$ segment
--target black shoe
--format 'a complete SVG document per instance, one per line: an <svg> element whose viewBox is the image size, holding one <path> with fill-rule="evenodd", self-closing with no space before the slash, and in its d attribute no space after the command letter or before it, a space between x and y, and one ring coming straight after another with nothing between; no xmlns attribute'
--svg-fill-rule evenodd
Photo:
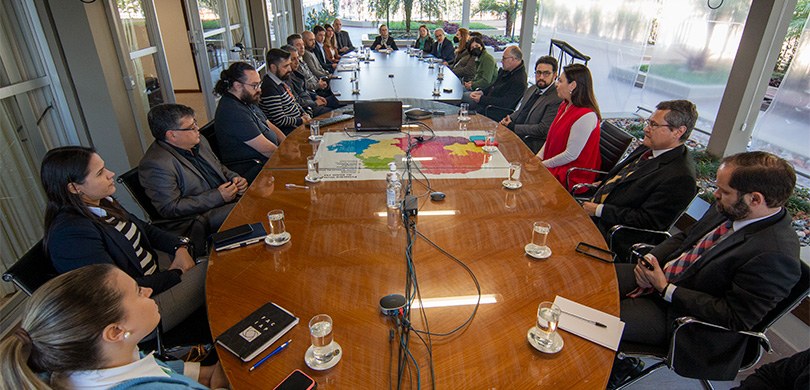
<svg viewBox="0 0 810 390"><path fill-rule="evenodd" d="M644 370L644 362L638 358L628 357L621 359L615 358L609 381L607 387L608 390L616 389L623 384L639 375Z"/></svg>

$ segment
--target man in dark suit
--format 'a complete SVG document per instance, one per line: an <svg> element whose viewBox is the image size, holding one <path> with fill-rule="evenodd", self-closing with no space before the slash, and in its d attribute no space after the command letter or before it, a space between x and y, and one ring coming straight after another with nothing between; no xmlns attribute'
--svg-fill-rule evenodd
<svg viewBox="0 0 810 390"><path fill-rule="evenodd" d="M555 117L562 100L557 94L553 86L557 77L558 62L553 56L542 56L537 60L534 73L536 84L529 87L513 113L503 118L500 123L516 133L535 155L545 142L549 128Z"/></svg>
<svg viewBox="0 0 810 390"><path fill-rule="evenodd" d="M315 45L311 50L317 59L323 69L331 73L336 69L337 65L332 63L327 59L324 47L325 35L325 29L319 25L315 25L312 31L314 35L315 39Z"/></svg>
<svg viewBox="0 0 810 390"><path fill-rule="evenodd" d="M616 224L651 230L668 230L693 199L697 192L694 163L684 144L695 125L698 115L695 105L686 99L660 102L651 117L645 123L643 144L610 171L590 200L582 205L605 237L609 240L609 230ZM648 234L635 232L627 233L617 233L611 249L622 258L626 258L629 246L638 242L651 242Z"/></svg>
<svg viewBox="0 0 810 390"><path fill-rule="evenodd" d="M335 19L332 25L334 29L337 43L337 48L340 55L344 54L355 49L352 43L348 32L342 30L342 23L340 19Z"/></svg>
<svg viewBox="0 0 810 390"><path fill-rule="evenodd" d="M140 182L158 212L167 219L175 219L194 215L206 225L205 235L217 231L235 204L237 197L247 189L247 180L225 167L214 154L204 137L200 136L192 108L178 104L162 104L152 108L148 115L149 126L155 140L140 161L138 170ZM185 232L195 219L184 220L180 233Z"/></svg>
<svg viewBox="0 0 810 390"><path fill-rule="evenodd" d="M619 286L621 319L626 323L621 341L666 346L676 317L688 316L735 330L760 330L760 322L787 295L800 278L799 247L798 239L791 225L791 217L784 207L795 186L796 178L794 168L783 159L765 152L756 151L726 157L718 168L715 193L716 203L698 222L689 229L664 241L644 257L650 268L643 265L617 264L616 269Z"/></svg>
<svg viewBox="0 0 810 390"><path fill-rule="evenodd" d="M500 121L505 115L505 111L496 109L485 110L490 105L511 110L515 107L527 88L527 76L521 52L518 46L509 46L504 50L502 60L502 69L499 70L493 83L483 91L478 90L464 93L462 97L462 102L469 103L471 109L482 111L486 110L487 115L491 120Z"/></svg>
<svg viewBox="0 0 810 390"><path fill-rule="evenodd" d="M434 32L435 40L430 54L437 58L442 60L445 66L455 58L455 49L452 43L446 38L446 34L442 28L437 28Z"/></svg>

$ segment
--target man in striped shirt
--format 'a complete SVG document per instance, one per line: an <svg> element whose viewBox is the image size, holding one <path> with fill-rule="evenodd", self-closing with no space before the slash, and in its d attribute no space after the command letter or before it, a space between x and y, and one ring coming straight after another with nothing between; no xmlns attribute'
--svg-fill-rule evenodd
<svg viewBox="0 0 810 390"><path fill-rule="evenodd" d="M288 79L292 71L290 63L290 53L282 49L274 48L269 50L266 56L266 63L268 71L262 81L259 105L266 117L286 135L300 125L309 123L311 114L298 104L291 90L284 81Z"/></svg>

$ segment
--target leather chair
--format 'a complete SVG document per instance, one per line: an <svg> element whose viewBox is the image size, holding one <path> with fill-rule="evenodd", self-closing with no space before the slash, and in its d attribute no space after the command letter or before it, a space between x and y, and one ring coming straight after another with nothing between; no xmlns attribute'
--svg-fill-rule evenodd
<svg viewBox="0 0 810 390"><path fill-rule="evenodd" d="M601 126L599 147L600 145L601 165L599 170L575 167L568 170L566 178L566 187L571 189L569 177L573 171L581 170L598 173L597 181L601 180L623 157L627 149L634 139L632 135L610 122L606 121L602 121ZM580 194L583 188L594 189L598 186L589 183L576 184L572 189L572 193Z"/></svg>
<svg viewBox="0 0 810 390"><path fill-rule="evenodd" d="M623 389L641 380L653 372L665 367L669 368L682 377L698 379L708 388L713 389L710 380L729 381L734 379L738 372L751 368L760 360L763 351L772 352L771 345L765 333L772 325L784 315L792 311L810 292L810 266L801 261L801 274L800 279L787 296L765 316L763 320L750 331L734 331L721 326L697 320L691 317L681 317L676 320L676 326L668 346L663 347L629 343L622 343L619 352L619 358L629 357L649 358L659 361L648 367L638 376L620 385L617 389ZM684 345L702 345L701 350L687 349ZM728 357L737 355L743 356L737 360ZM737 351L744 351L741 355Z"/></svg>
<svg viewBox="0 0 810 390"><path fill-rule="evenodd" d="M137 166L118 176L117 182L123 184L141 209L145 212L149 220L153 225L170 230L170 226L179 222L195 218L193 216L175 219L167 219L162 217L149 198L139 180L138 171Z"/></svg>

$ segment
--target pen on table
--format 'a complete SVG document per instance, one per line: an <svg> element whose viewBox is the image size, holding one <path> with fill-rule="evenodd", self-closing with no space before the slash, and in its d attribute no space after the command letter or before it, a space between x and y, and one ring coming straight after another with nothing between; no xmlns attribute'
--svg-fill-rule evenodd
<svg viewBox="0 0 810 390"><path fill-rule="evenodd" d="M294 184L292 183L289 183L285 184L285 187L289 189L292 188L309 189L309 187L307 186Z"/></svg>
<svg viewBox="0 0 810 390"><path fill-rule="evenodd" d="M574 314L566 311L562 311L562 313L564 313L590 323L598 327L604 328L608 328L605 324Z"/></svg>
<svg viewBox="0 0 810 390"><path fill-rule="evenodd" d="M252 371L261 365L270 358L285 349L292 341L292 338L272 351L266 356L253 365L248 371Z"/></svg>

